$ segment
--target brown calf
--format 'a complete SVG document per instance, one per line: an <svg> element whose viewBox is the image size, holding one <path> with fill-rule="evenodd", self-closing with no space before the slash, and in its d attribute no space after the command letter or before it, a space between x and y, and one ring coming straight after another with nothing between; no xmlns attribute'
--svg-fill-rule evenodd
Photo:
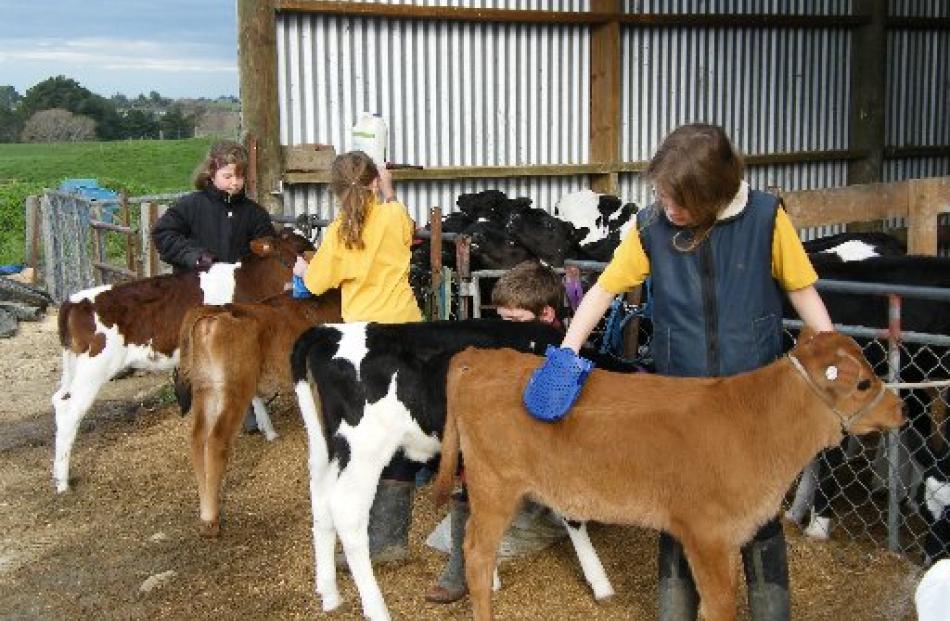
<svg viewBox="0 0 950 621"><path fill-rule="evenodd" d="M491 620L491 579L498 544L523 496L535 499L568 519L639 525L668 532L682 543L694 575L707 621L734 620L739 551L761 525L778 513L782 497L799 472L820 449L838 444L844 430L857 435L902 424L901 401L876 378L854 340L838 333L804 333L792 354L758 370L727 378L673 378L650 375L623 375L595 370L569 415L559 423L545 423L532 419L522 407L522 390L530 373L539 365L539 358L506 350L467 350L454 358L448 373L448 415L435 493L443 500L451 490L460 447L463 454L471 508L465 543L466 573L475 619Z"/></svg>
<svg viewBox="0 0 950 621"><path fill-rule="evenodd" d="M251 243L252 253L238 263L217 263L206 271L157 276L116 285L106 285L78 292L61 305L59 312L59 334L62 347L62 376L60 388L54 393L52 400L55 412L56 432L53 473L56 492L68 490L70 455L80 423L95 399L102 385L126 367L159 371L172 369L177 365L179 329L186 310L201 304L222 304L228 302L254 302L274 295L290 287L292 268L297 256L314 248L309 241L285 228L278 236L255 239Z"/></svg>
<svg viewBox="0 0 950 621"><path fill-rule="evenodd" d="M307 328L323 323L342 322L339 290L331 290L321 296L296 300L288 294L281 294L258 304L229 304L222 306L201 306L189 311L182 324L180 339L179 395L182 399L182 389L189 390L194 422L191 443L191 455L199 492L202 535L212 537L219 533L219 498L224 471L246 411L253 399L260 419L267 421L262 427L270 432L268 439L275 437L258 396L292 390L289 358L294 341Z"/></svg>

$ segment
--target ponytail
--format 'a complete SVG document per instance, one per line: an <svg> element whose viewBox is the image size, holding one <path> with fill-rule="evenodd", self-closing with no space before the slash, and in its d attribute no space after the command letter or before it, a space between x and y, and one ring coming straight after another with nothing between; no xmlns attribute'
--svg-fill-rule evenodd
<svg viewBox="0 0 950 621"><path fill-rule="evenodd" d="M369 208L373 201L373 189L369 186L378 176L378 169L370 157L361 151L353 151L337 156L331 167L331 190L341 205L340 226L338 231L339 239L347 249L363 249L362 231Z"/></svg>

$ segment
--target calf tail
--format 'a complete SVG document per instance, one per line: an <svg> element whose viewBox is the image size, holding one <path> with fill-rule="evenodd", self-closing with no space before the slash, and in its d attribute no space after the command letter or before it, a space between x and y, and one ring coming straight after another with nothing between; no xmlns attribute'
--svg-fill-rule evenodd
<svg viewBox="0 0 950 621"><path fill-rule="evenodd" d="M444 505L448 500L454 488L456 471L458 467L460 450L460 439L455 406L457 402L458 384L457 380L459 373L451 368L446 378L447 384L446 420L443 435L441 453L438 472L433 484L434 501L439 506Z"/></svg>
<svg viewBox="0 0 950 621"><path fill-rule="evenodd" d="M197 332L197 328L204 320L216 317L225 312L224 308L217 306L198 306L187 313L183 320L179 335L179 365L174 377L174 390L183 416L189 412L192 402L192 386L198 366L196 341L201 339L200 333Z"/></svg>
<svg viewBox="0 0 950 621"><path fill-rule="evenodd" d="M70 349L71 336L70 331L68 318L72 308L75 304L69 301L64 301L60 307L57 320L58 326L58 333L61 346L65 349Z"/></svg>

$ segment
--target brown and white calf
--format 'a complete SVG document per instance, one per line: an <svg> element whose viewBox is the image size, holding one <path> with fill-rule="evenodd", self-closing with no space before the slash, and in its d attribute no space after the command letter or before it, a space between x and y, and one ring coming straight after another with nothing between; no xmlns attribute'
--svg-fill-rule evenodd
<svg viewBox="0 0 950 621"><path fill-rule="evenodd" d="M491 580L498 543L523 497L533 498L569 519L640 525L668 532L684 545L708 621L734 620L739 551L761 525L778 513L783 496L804 465L821 449L839 443L843 430L857 434L898 426L902 421L900 400L876 378L853 339L837 333L805 333L790 355L756 371L725 378L674 378L651 375L622 375L594 369L572 411L559 423L543 423L528 416L522 404L522 389L541 359L509 350L467 350L454 357L447 376L447 416L440 469L434 488L440 500L450 494L461 448L471 509L465 543L466 573L475 619L491 620Z"/></svg>
<svg viewBox="0 0 950 621"><path fill-rule="evenodd" d="M258 301L288 289L296 256L313 249L312 243L286 228L281 234L254 240L251 244L252 254L237 263L216 263L207 271L158 276L120 284L100 286L75 293L59 309L59 334L62 347L62 377L60 387L52 397L55 414L56 431L53 475L56 492L65 492L69 485L69 464L72 447L81 421L94 401L102 385L126 367L159 371L173 369L177 364L180 326L186 312L197 305Z"/></svg>
<svg viewBox="0 0 950 621"><path fill-rule="evenodd" d="M220 490L226 467L248 406L253 404L259 425L269 441L277 437L261 397L280 392L291 392L290 355L294 342L306 329L319 324L342 321L340 293L335 289L317 297L296 299L286 292L256 304L229 304L221 306L200 306L189 311L182 324L180 339L180 360L177 390L183 413L190 409L193 415L191 455L199 493L201 529L202 535L212 537L219 533Z"/></svg>

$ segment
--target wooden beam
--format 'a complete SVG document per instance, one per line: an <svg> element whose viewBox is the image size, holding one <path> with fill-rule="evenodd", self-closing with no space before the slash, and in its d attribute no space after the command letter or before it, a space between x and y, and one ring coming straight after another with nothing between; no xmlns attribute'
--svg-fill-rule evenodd
<svg viewBox="0 0 950 621"><path fill-rule="evenodd" d="M884 153L885 158L902 158L925 157L946 157L950 156L950 145L921 145L917 146L890 146L885 148Z"/></svg>
<svg viewBox="0 0 950 621"><path fill-rule="evenodd" d="M870 18L866 15L803 15L769 14L646 14L628 13L619 17L622 24L646 27L668 27L683 26L687 27L760 28L774 27L815 29L820 28L855 28L867 23Z"/></svg>
<svg viewBox="0 0 950 621"><path fill-rule="evenodd" d="M256 156L254 164L256 173L255 194L250 196L271 213L278 213L283 208L275 193L279 188L281 172L281 154L279 140L279 116L277 90L277 68L276 23L273 3L269 0L238 0L238 48L242 125L244 132L252 136L256 144Z"/></svg>
<svg viewBox="0 0 950 621"><path fill-rule="evenodd" d="M882 181L885 139L886 33L887 0L855 0L855 12L870 17L869 22L856 29L852 34L851 55L850 114L851 148L867 151L867 157L848 163L848 184L864 184Z"/></svg>
<svg viewBox="0 0 950 621"><path fill-rule="evenodd" d="M787 211L796 228L802 228L832 224L841 224L879 220L889 217L908 215L908 200L909 186L906 182L853 185L839 188L785 192L780 192Z"/></svg>
<svg viewBox="0 0 950 621"><path fill-rule="evenodd" d="M886 18L886 26L888 29L913 30L926 30L943 31L950 30L950 18L944 17L895 17Z"/></svg>
<svg viewBox="0 0 950 621"><path fill-rule="evenodd" d="M396 18L402 19L507 23L566 24L592 24L610 21L610 17L587 12L569 11L522 10L427 6L411 5L392 5L358 2L343 2L324 0L278 0L273 4L278 11L361 17Z"/></svg>
<svg viewBox="0 0 950 621"><path fill-rule="evenodd" d="M908 226L908 253L917 254L936 255L938 248L938 215L945 213L950 213L950 176L941 178L913 179L906 182L909 186L908 193L908 208L910 215Z"/></svg>
<svg viewBox="0 0 950 621"><path fill-rule="evenodd" d="M590 139L590 161L597 163L616 162L619 158L621 89L621 54L620 23L617 19L593 26L590 38ZM591 187L594 191L616 195L619 191L617 173L590 176ZM618 18L623 6L621 0L591 0L590 7L592 13L610 15Z"/></svg>
<svg viewBox="0 0 950 621"><path fill-rule="evenodd" d="M648 161L620 162L611 162L571 165L484 166L478 167L439 167L416 169L398 169L391 171L394 179L399 181L414 180L445 180L519 177L587 175L591 177L613 175L620 173L642 173L648 165ZM809 151L751 155L744 157L748 165L759 165L849 160L864 157L864 151L846 150L833 150L831 151ZM329 182L329 171L288 171L283 174L283 181L288 184L300 184L311 183L324 184Z"/></svg>
<svg viewBox="0 0 950 621"><path fill-rule="evenodd" d="M277 11L358 17L400 19L502 23L581 24L596 25L614 22L645 27L658 26L763 27L810 28L854 28L867 22L869 18L864 15L796 15L774 14L676 14L622 13L622 5L612 0L604 0L613 6L607 10L597 10L594 5L600 0L592 0L591 11L558 11L427 6L398 4L379 4L367 2L343 2L331 0L273 0L273 6Z"/></svg>

